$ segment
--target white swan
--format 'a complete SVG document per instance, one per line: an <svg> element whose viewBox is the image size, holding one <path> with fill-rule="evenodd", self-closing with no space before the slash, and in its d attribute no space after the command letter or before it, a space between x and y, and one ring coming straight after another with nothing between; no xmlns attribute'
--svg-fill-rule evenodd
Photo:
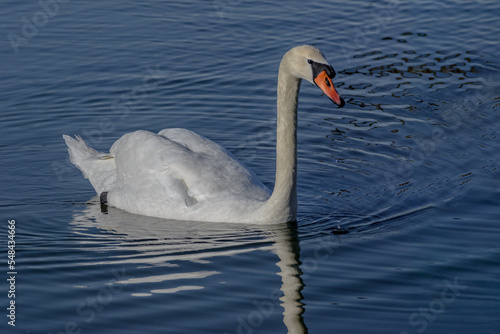
<svg viewBox="0 0 500 334"><path fill-rule="evenodd" d="M296 146L298 94L302 78L316 85L334 102L341 108L344 103L331 82L336 73L318 49L306 45L293 48L285 54L280 64L278 79L277 110L276 180L273 193L263 184L256 175L220 145L186 129L165 129L156 134L143 130L126 134L113 144L109 154L100 153L88 147L82 139L63 135L69 150L70 159L90 181L104 203L133 213L170 219L200 221L269 224L295 221L297 213L297 192L296 188L297 170Z"/></svg>

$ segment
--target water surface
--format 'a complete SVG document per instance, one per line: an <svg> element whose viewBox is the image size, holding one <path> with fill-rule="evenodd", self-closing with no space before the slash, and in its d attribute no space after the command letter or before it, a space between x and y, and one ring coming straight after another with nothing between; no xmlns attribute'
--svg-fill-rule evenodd
<svg viewBox="0 0 500 334"><path fill-rule="evenodd" d="M500 329L500 225L499 126L500 122L499 5L497 1L369 1L320 2L222 1L86 2L73 0L64 3L7 1L2 11L0 104L1 160L2 255L7 258L7 219L16 220L16 327L9 326L4 314L0 323L2 333L377 333L497 333ZM222 144L256 172L267 186L274 186L275 103L277 72L281 56L293 46L308 43L320 47L337 72L335 83L347 106L340 110L309 83L302 84L299 109L298 223L277 227L168 221L133 215L111 208L104 213L89 183L69 161L61 134L79 134L97 150L106 151L122 134L139 129L157 131L169 127L186 127ZM3 279L0 302L6 315L8 285ZM334 234L339 228L350 233Z"/></svg>

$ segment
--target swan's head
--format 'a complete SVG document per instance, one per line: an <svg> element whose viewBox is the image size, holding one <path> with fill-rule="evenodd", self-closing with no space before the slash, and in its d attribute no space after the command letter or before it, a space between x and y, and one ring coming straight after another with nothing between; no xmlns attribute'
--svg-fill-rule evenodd
<svg viewBox="0 0 500 334"><path fill-rule="evenodd" d="M325 95L329 97L332 101L340 107L344 107L345 103L336 90L332 81L336 74L333 68L326 60L322 53L315 47L308 45L304 45L293 48L285 54L284 59L287 58L288 69L291 73L291 74L300 79L304 79L315 85L322 90Z"/></svg>

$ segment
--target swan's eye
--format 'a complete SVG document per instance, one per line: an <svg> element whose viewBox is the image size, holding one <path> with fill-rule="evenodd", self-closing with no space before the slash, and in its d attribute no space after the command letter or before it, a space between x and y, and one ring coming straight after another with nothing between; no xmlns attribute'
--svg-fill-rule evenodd
<svg viewBox="0 0 500 334"><path fill-rule="evenodd" d="M306 61L310 64L311 64L314 62L310 59L309 59Z"/></svg>

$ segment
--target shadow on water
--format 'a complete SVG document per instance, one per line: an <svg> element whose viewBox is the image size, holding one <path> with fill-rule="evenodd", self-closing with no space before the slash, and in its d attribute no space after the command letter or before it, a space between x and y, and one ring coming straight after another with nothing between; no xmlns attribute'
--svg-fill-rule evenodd
<svg viewBox="0 0 500 334"><path fill-rule="evenodd" d="M277 226L244 225L236 224L175 221L135 215L110 207L103 211L95 196L82 212L75 214L70 225L73 232L79 236L82 243L101 244L100 251L110 252L110 258L101 261L80 263L80 265L130 265L137 268L148 266L172 268L178 266L178 262L204 263L218 257L229 257L259 250L270 251L279 257L275 265L280 269L276 274L281 277L281 287L272 291L271 298L277 299L262 302L263 307L279 303L282 308L283 322L290 333L307 333L307 328L302 315L304 311L303 297L301 292L304 287L300 265L300 251L297 224L293 223ZM217 271L180 272L141 277L129 277L125 280L113 283L129 285L165 282L169 281L206 278L221 273ZM171 293L189 290L200 290L205 287L198 285L180 285L170 289L156 289L134 294L138 296L147 297L154 294ZM256 324L245 324L250 327ZM260 312L266 313L265 309Z"/></svg>
<svg viewBox="0 0 500 334"><path fill-rule="evenodd" d="M278 226L243 225L237 224L174 221L136 215L110 207L103 209L98 203L98 198L94 197L83 210L75 214L70 225L72 233L76 234L80 243L89 246L101 255L87 258L74 266L103 266L127 268L127 277L120 281L104 284L121 284L131 287L131 296L150 298L161 295L188 292L191 297L205 298L204 289L210 285L210 280L226 269L218 265L214 268L197 270L200 265L212 262L223 263L225 259L258 251L271 252L278 257L273 261L280 270L274 271L281 279L280 287L265 287L271 291L268 298L254 300L254 305L260 305L249 312L245 318L254 321L235 322L234 329L239 330L253 330L262 325L263 320L279 309L282 314L282 321L289 333L307 333L308 329L303 316L306 309L302 292L307 282L308 273L304 274L302 261L315 260L317 255L326 256L337 248L341 237L332 232L340 223L351 238L407 229L407 223L418 221L418 217L426 215L433 210L432 206L416 208L407 212L393 214L389 209L370 216L344 216L316 218L302 217L298 224L289 224ZM317 254L301 259L299 240L317 239Z"/></svg>

